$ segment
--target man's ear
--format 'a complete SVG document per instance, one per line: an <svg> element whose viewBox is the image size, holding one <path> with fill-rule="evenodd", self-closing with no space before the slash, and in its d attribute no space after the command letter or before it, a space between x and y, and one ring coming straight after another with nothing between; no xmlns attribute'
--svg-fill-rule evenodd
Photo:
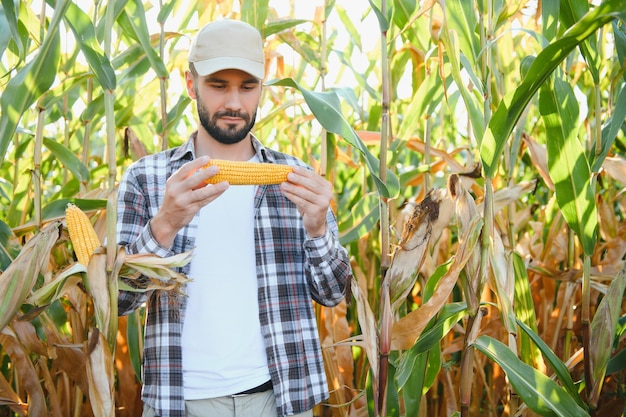
<svg viewBox="0 0 626 417"><path fill-rule="evenodd" d="M188 70L186 71L185 72L185 83L188 94L191 98L195 100L197 97L196 98L195 78L192 73Z"/></svg>

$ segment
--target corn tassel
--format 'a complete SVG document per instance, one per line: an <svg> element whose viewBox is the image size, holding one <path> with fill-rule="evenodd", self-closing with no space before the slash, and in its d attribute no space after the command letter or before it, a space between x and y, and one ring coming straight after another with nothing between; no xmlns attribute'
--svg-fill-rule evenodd
<svg viewBox="0 0 626 417"><path fill-rule="evenodd" d="M259 163L235 161L218 160L212 159L205 167L216 165L219 167L219 172L214 176L208 179L206 183L215 184L225 180L232 185L261 185L278 184L287 181L287 176L293 169L291 166L280 164Z"/></svg>
<svg viewBox="0 0 626 417"><path fill-rule="evenodd" d="M66 211L66 221L69 234L78 262L86 266L89 264L89 260L95 249L101 245L101 243L96 233L94 228L86 214L78 207L73 204L68 204Z"/></svg>

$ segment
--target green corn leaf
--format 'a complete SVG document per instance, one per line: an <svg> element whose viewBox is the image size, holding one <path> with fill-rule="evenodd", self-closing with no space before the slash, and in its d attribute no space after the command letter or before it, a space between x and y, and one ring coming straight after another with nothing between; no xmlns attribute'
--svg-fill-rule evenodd
<svg viewBox="0 0 626 417"><path fill-rule="evenodd" d="M556 199L566 221L579 237L585 254L591 256L595 246L598 221L594 194L591 188L591 173L584 150L577 137L578 115L578 104L572 88L568 83L556 78L553 89L549 82L542 86L539 101L539 109L545 123L548 135L547 146L548 165L550 176L555 186Z"/></svg>
<svg viewBox="0 0 626 417"><path fill-rule="evenodd" d="M360 50L362 49L362 44L361 37L358 30L352 22L352 18L346 10L346 9L340 6L336 6L334 10L342 23L344 29L353 41L357 48Z"/></svg>
<svg viewBox="0 0 626 417"><path fill-rule="evenodd" d="M333 92L316 92L307 90L303 88L294 80L290 78L286 78L281 80L269 81L266 85L286 86L298 89L302 94L309 107L319 122L325 129L342 137L352 146L361 153L370 172L380 195L386 198L393 198L399 191L399 184L397 176L391 171L387 169L387 178L386 183L381 180L379 167L380 163L378 159L372 154L343 116L340 109L340 104L337 95Z"/></svg>
<svg viewBox="0 0 626 417"><path fill-rule="evenodd" d="M432 348L444 338L450 331L463 317L467 315L467 307L465 302L457 302L444 305L435 319L433 319L432 325L425 330L420 336L413 347L406 353L411 356L417 356L426 352ZM402 373L399 369L398 384L401 388L411 375L410 374Z"/></svg>
<svg viewBox="0 0 626 417"><path fill-rule="evenodd" d="M479 94L479 90L470 91L463 78L461 72L461 51L459 48L459 40L455 33L445 30L442 33L441 40L445 46L450 64L451 75L454 80L456 85L460 92L469 115L474 136L479 139L483 137L485 129L485 121L481 102L482 98ZM470 69L467 69L468 72L474 72Z"/></svg>
<svg viewBox="0 0 626 417"><path fill-rule="evenodd" d="M76 91L76 95L80 94L80 88L84 88L84 87L89 79L93 78L93 75L89 74L80 74L82 75L68 77L63 80L53 88L47 91L42 95L37 104L39 108L48 110L63 101L68 96L72 96Z"/></svg>
<svg viewBox="0 0 626 417"><path fill-rule="evenodd" d="M283 19L273 22L269 22L263 29L263 36L267 37L273 34L276 34L286 30L294 27L300 24L309 22L308 20L300 19Z"/></svg>
<svg viewBox="0 0 626 417"><path fill-rule="evenodd" d="M589 4L588 0L560 0L560 18L564 26L567 28L571 26L583 16L589 12ZM592 35L580 44L579 48L587 63L587 69L592 76L593 79L596 84L599 82L600 74L599 75L600 58L597 41Z"/></svg>
<svg viewBox="0 0 626 417"><path fill-rule="evenodd" d="M118 18L118 22L122 27L127 35L137 40L143 49L149 61L152 68L159 78L166 78L170 75L163 62L156 52L151 43L149 31L145 17L145 13L142 2L135 0L129 0L126 4L124 11Z"/></svg>
<svg viewBox="0 0 626 417"><path fill-rule="evenodd" d="M384 11L382 11L376 6L372 0L368 0L368 1L378 20L379 24L379 28L381 32L387 32L389 29L389 24L388 20L385 16Z"/></svg>
<svg viewBox="0 0 626 417"><path fill-rule="evenodd" d="M618 58L619 62L623 62L626 58L626 23L622 22L614 21L612 23L613 32L614 36L616 53ZM622 79L626 81L626 71L622 73Z"/></svg>
<svg viewBox="0 0 626 417"><path fill-rule="evenodd" d="M614 143L618 133L621 129L626 119L626 85L622 84L614 104L613 114L602 129L602 143L601 150L599 155L592 154L591 157L592 172L596 173L599 172L608 154Z"/></svg>
<svg viewBox="0 0 626 417"><path fill-rule="evenodd" d="M49 138L44 138L43 143L48 148L64 167L68 169L80 182L88 182L90 178L90 173L88 169L76 155L64 145Z"/></svg>
<svg viewBox="0 0 626 417"><path fill-rule="evenodd" d="M158 23L162 25L165 23L170 16L177 2L176 0L171 0L163 4L163 5L159 11L157 18Z"/></svg>
<svg viewBox="0 0 626 417"><path fill-rule="evenodd" d="M559 1L541 1L542 21L542 34L549 40L553 40L557 35L557 26L559 13L560 3Z"/></svg>
<svg viewBox="0 0 626 417"><path fill-rule="evenodd" d="M68 203L72 203L76 205L84 211L91 211L106 208L106 200L84 199L73 198L69 199L61 199L53 201L42 208L42 219L49 221L49 220L53 219L65 217L65 209Z"/></svg>
<svg viewBox="0 0 626 417"><path fill-rule="evenodd" d="M398 387L403 388L402 392L406 410L406 415L418 416L420 407L425 390L427 386L426 377L427 369L429 368L430 352L426 355L420 355L414 358L413 362L410 362L411 368L404 370L410 377L402 386L398 381ZM401 367L406 366L402 361L398 370L399 373Z"/></svg>
<svg viewBox="0 0 626 417"><path fill-rule="evenodd" d="M565 365L536 332L528 326L521 320L517 318L517 323L523 334L530 338L545 357L550 366L554 372L556 377L560 382L564 388L580 407L586 408L586 406L582 400L567 368Z"/></svg>
<svg viewBox="0 0 626 417"><path fill-rule="evenodd" d="M446 2L446 14L447 20L446 24L449 30L457 34L459 39L459 51L468 58L472 64L472 67L476 68L476 62L480 48L480 41L478 32L476 30L478 23L473 2L461 1ZM442 35L448 36L443 30Z"/></svg>
<svg viewBox="0 0 626 417"><path fill-rule="evenodd" d="M529 408L538 414L547 417L590 417L586 410L580 407L567 391L543 374L523 362L505 345L499 341L488 336L483 335L478 337L473 346L499 365L505 372L515 391Z"/></svg>
<svg viewBox="0 0 626 417"><path fill-rule="evenodd" d="M86 272L86 267L79 263L72 263L71 265L59 273L55 278L32 293L26 301L26 302L35 306L44 306L52 303L65 294L66 290L74 286L82 280L80 273Z"/></svg>
<svg viewBox="0 0 626 417"><path fill-rule="evenodd" d="M386 394L387 398L386 410L384 414L387 417L400 417L400 408L398 390L395 383L395 369L392 363L390 363L388 373L387 390Z"/></svg>
<svg viewBox="0 0 626 417"><path fill-rule="evenodd" d="M99 49L100 49L95 36L95 30L89 17L76 5L71 3L64 17L64 23L68 25L74 34L78 45L88 63L90 68L103 89L114 90L116 87L116 78L115 73L109 61Z"/></svg>
<svg viewBox="0 0 626 417"><path fill-rule="evenodd" d="M444 94L444 86L437 71L432 71L420 85L417 91L413 96L410 104L404 115L403 119L396 136L401 139L408 140L411 134L415 131L415 127L423 123L423 118L431 114L434 110L436 106L440 104Z"/></svg>
<svg viewBox="0 0 626 417"><path fill-rule="evenodd" d="M377 196L371 193L366 195L350 208L350 216L345 220L340 222L339 238L342 246L359 239L368 233L373 229L380 219L379 208L380 210L380 202Z"/></svg>
<svg viewBox="0 0 626 417"><path fill-rule="evenodd" d="M191 100L188 96L181 95L178 101L168 112L167 123L165 127L165 131L170 131L181 119L184 115L185 109L186 111ZM157 124L157 131L160 135L163 133L162 122L160 119Z"/></svg>
<svg viewBox="0 0 626 417"><path fill-rule="evenodd" d="M465 302L448 304L443 307L437 317L433 319L427 328L418 339L415 345L401 356L400 362L396 374L398 388L404 388L403 392L407 410L407 415L417 415L422 397L434 382L441 368L441 353L439 343L449 332L461 318L467 314L467 307Z"/></svg>
<svg viewBox="0 0 626 417"><path fill-rule="evenodd" d="M515 294L514 303L515 317L526 325L535 332L537 331L537 324L535 312L535 307L531 291L530 284L524 260L518 253L514 252L512 257L515 279ZM535 345L531 343L531 339L525 332L518 333L518 338L520 342L520 356L525 363L536 366L543 363L541 352Z"/></svg>
<svg viewBox="0 0 626 417"><path fill-rule="evenodd" d="M59 0L56 5L55 11L48 28L46 36L38 50L36 57L20 70L7 84L0 98L0 166L4 160L6 152L23 113L45 92L49 89L56 77L56 70L59 61L60 53L59 24L69 5L70 0Z"/></svg>
<svg viewBox="0 0 626 417"><path fill-rule="evenodd" d="M140 310L135 310L127 316L127 333L128 349L131 363L136 376L140 382L141 380L141 365L143 332L143 328L141 318Z"/></svg>
<svg viewBox="0 0 626 417"><path fill-rule="evenodd" d="M606 375L611 375L620 372L624 371L626 368L626 347L612 357L611 358L607 366Z"/></svg>
<svg viewBox="0 0 626 417"><path fill-rule="evenodd" d="M25 47L18 29L18 17L15 8L15 4L14 0L2 0L0 11L0 21L5 20L10 31L5 31L3 30L1 35L2 39L0 53L1 57L8 44L10 39L13 39L17 47L20 59L23 60L25 55Z"/></svg>
<svg viewBox="0 0 626 417"><path fill-rule="evenodd" d="M418 5L414 0L393 0L392 11L392 20L395 25L402 30L406 27L414 13Z"/></svg>
<svg viewBox="0 0 626 417"><path fill-rule="evenodd" d="M588 350L590 356L593 381L586 382L592 386L591 403L594 404L598 403L612 350L618 326L618 322L623 301L623 296L626 289L626 273L622 269L612 280L607 293L601 301L592 320L590 327L590 338L592 345Z"/></svg>
<svg viewBox="0 0 626 417"><path fill-rule="evenodd" d="M546 47L542 51L532 63L526 76L520 85L504 97L498 106L490 121L480 146L480 153L486 177L493 178L496 174L500 158L508 138L530 100L549 76L566 57L584 40L606 24L617 18L625 19L626 13L626 0L607 0L593 9L565 32L563 36Z"/></svg>
<svg viewBox="0 0 626 417"><path fill-rule="evenodd" d="M241 7L241 20L259 29L265 38L266 35L264 31L265 23L267 19L269 8L269 0L243 0Z"/></svg>

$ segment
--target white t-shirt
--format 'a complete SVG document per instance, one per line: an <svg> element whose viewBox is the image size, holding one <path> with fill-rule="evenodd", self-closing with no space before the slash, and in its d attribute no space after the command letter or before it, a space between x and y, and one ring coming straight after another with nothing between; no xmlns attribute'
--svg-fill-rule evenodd
<svg viewBox="0 0 626 417"><path fill-rule="evenodd" d="M203 208L200 212L196 245L190 267L189 277L193 280L187 284L188 298L182 334L182 348L184 395L186 400L212 398L236 393L257 386L270 379L264 341L260 330L254 235L254 186L231 186L226 192Z"/></svg>

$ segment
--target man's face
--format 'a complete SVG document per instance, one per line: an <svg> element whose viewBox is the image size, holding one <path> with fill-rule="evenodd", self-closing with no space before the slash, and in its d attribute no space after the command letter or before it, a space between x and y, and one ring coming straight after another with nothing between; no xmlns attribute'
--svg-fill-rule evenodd
<svg viewBox="0 0 626 417"><path fill-rule="evenodd" d="M197 103L198 115L201 126L217 141L224 144L231 144L238 143L246 137L254 125L261 92L261 84L259 80L245 72L237 70L223 70L205 77L199 76L195 77L193 90Z"/></svg>

